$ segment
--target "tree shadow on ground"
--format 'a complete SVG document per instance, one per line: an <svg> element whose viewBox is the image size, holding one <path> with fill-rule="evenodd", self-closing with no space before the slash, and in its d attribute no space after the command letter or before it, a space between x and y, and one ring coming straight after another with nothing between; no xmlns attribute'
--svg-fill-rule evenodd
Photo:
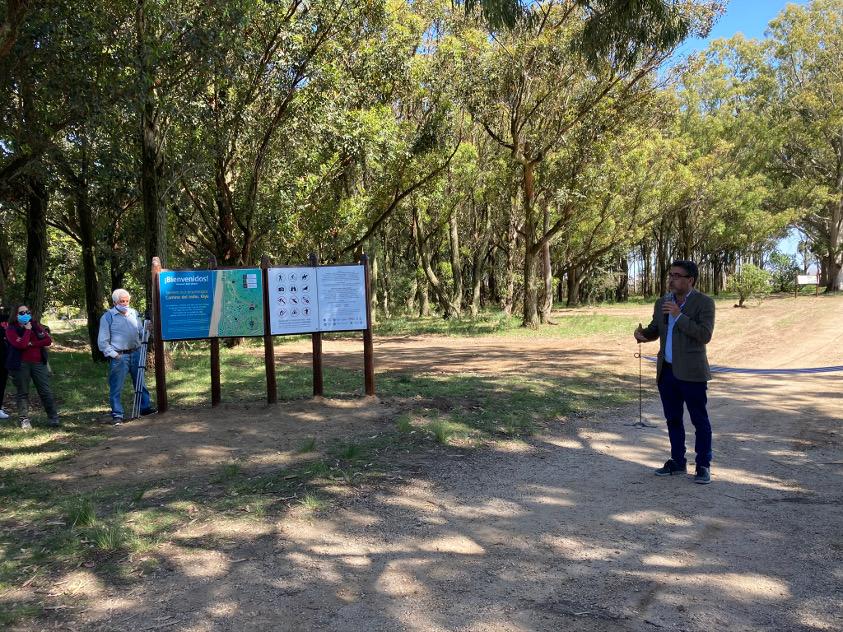
<svg viewBox="0 0 843 632"><path fill-rule="evenodd" d="M143 455L162 483L142 500L169 513L174 525L164 543L140 553L119 553L67 573L65 587L44 600L58 608L83 594L84 610L51 610L40 621L93 630L134 630L141 624L179 630L454 630L639 630L643 628L724 629L828 629L840 626L841 599L838 593L842 478L839 422L843 393L815 399L810 393L828 391L828 375L787 381L729 376L712 383L711 409L715 430L714 485L700 487L684 477L656 478L650 472L666 458L667 442L664 428L639 429L626 425L637 414L637 407L539 427L541 432L523 441L502 441L471 451L437 445L428 439L401 435L349 460L334 452L338 469L359 467L363 457L378 456L381 473L360 483L314 474L306 484L328 508L307 508L285 472L307 477L301 463L263 469L247 462L269 452L256 449L242 460L242 471L220 476L219 463L203 468L184 457L161 467L145 449L145 436L156 424L110 442ZM442 375L409 382L408 390L423 393L421 407L436 394L478 394L485 400L502 386L492 378ZM186 479L218 490L200 496L214 512L208 513L176 492ZM541 407L560 385L523 387L527 406ZM240 436L254 436L255 420L233 418L243 408L231 407L219 423L240 427ZM199 421L180 418L166 429L173 446ZM283 422L260 421L280 436L305 422L291 412ZM393 401L389 413L370 422L385 437L388 420L403 409ZM331 421L349 412L341 401L321 413ZM244 511L244 504L263 498L262 515ZM652 422L660 418L657 403L649 401L645 413ZM117 484L121 472L102 472L103 484ZM556 361L583 368L575 356ZM113 570L116 563L131 570L122 576Z"/></svg>

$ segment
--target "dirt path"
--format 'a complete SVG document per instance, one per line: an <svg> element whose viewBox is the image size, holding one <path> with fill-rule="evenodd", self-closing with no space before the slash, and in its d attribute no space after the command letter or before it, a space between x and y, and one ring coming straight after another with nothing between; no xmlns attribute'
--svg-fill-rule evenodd
<svg viewBox="0 0 843 632"><path fill-rule="evenodd" d="M699 486L684 478L657 479L651 473L669 451L657 402L647 402L644 415L658 427L644 430L627 425L637 418L637 407L604 413L550 429L526 442L503 442L490 449L469 452L443 451L408 457L394 484L361 488L320 517L296 511L278 521L223 520L193 524L156 553L164 566L122 591L106 585L82 569L65 579L63 591L86 596L85 610L56 622L58 629L220 631L262 630L411 631L632 630L841 630L843 623L843 373L789 377L718 376L709 388L715 437L714 485ZM569 371L586 363L620 375L638 371L627 339L548 340L494 338L470 339L470 348L455 348L460 339L429 338L380 340L377 349L380 371L491 373L523 370L525 356L549 373ZM711 356L715 363L755 367L843 365L843 300L770 301L757 310L721 310ZM200 430L211 435L179 451L180 459L149 464L159 476L170 468L203 468L202 449L222 460L232 446L245 451L244 458L282 459L261 448L234 409L216 424L179 418L166 429L139 424L135 435L119 437L85 455L59 475L67 484L83 484L99 450L162 445ZM315 409L296 403L282 409L281 425L311 415L310 424L358 418L374 429L391 412L381 404L360 404L343 411L328 401ZM355 363L354 342L330 345L330 361ZM645 308L630 311L631 326L648 315ZM307 351L286 347L288 357ZM234 446L232 428L242 429Z"/></svg>

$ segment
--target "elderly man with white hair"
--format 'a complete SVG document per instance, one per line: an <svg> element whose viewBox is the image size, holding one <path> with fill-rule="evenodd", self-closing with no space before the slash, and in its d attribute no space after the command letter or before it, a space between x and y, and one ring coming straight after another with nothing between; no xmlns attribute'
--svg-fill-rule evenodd
<svg viewBox="0 0 843 632"><path fill-rule="evenodd" d="M111 425L118 425L124 422L124 410L120 399L127 374L131 374L133 384L137 383L143 327L143 322L134 309L130 307L131 295L123 288L113 291L112 296L114 306L101 317L98 338L98 348L110 362L109 381L109 399L111 411ZM150 402L150 394L143 384L139 413L143 416L157 412Z"/></svg>

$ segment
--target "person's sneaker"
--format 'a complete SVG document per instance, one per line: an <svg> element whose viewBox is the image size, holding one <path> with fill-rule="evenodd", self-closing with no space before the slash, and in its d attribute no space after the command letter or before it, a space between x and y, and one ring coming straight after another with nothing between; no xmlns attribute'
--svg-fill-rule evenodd
<svg viewBox="0 0 843 632"><path fill-rule="evenodd" d="M150 415L155 414L158 412L157 408L153 407L149 407L151 408L144 409L140 411L140 416L146 416Z"/></svg>
<svg viewBox="0 0 843 632"><path fill-rule="evenodd" d="M7 419L11 416L2 408L0 408L0 419Z"/></svg>
<svg viewBox="0 0 843 632"><path fill-rule="evenodd" d="M663 467L659 468L654 471L655 475L660 476L668 476L687 473L687 465L685 464L680 466L672 459L668 459L665 463Z"/></svg>
<svg viewBox="0 0 843 632"><path fill-rule="evenodd" d="M122 425L124 423L124 419L121 417L116 416L112 416L112 417L109 423L114 426Z"/></svg>
<svg viewBox="0 0 843 632"><path fill-rule="evenodd" d="M703 466L696 466L696 473L694 477L694 482L698 484L707 484L711 483L710 468Z"/></svg>
<svg viewBox="0 0 843 632"><path fill-rule="evenodd" d="M20 426L22 430L28 430L32 429L32 427L31 422L29 418L22 418L20 421Z"/></svg>
<svg viewBox="0 0 843 632"><path fill-rule="evenodd" d="M48 420L48 426L54 428L61 427L61 422L57 415L53 417Z"/></svg>

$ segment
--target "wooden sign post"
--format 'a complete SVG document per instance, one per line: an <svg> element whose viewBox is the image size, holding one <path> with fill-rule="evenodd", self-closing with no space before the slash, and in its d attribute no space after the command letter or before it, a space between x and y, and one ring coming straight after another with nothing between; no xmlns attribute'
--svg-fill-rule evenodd
<svg viewBox="0 0 843 632"><path fill-rule="evenodd" d="M322 332L314 332L312 335L313 391L314 397L322 397L324 394L323 375L322 360ZM310 266L316 268L319 264L319 258L315 253L311 253L309 257Z"/></svg>
<svg viewBox="0 0 843 632"><path fill-rule="evenodd" d="M273 337L271 332L270 311L269 301L267 295L269 285L268 272L270 265L270 260L265 254L261 259L261 269L263 281L264 293L263 309L264 321L264 348L266 379L267 399L267 404L272 404L277 403L277 389Z"/></svg>
<svg viewBox="0 0 843 632"><path fill-rule="evenodd" d="M152 312L153 320L154 338L153 342L156 383L156 402L159 414L168 410L164 350L164 342L162 338L162 331L160 313L160 298L159 277L161 270L160 257L153 257L151 275L153 308Z"/></svg>
<svg viewBox="0 0 843 632"><path fill-rule="evenodd" d="M365 392L367 396L375 396L374 371L374 364L373 341L371 315L371 283L370 270L368 257L365 253L361 255L360 261L364 268L366 312L366 328L363 332L364 348L364 382Z"/></svg>

